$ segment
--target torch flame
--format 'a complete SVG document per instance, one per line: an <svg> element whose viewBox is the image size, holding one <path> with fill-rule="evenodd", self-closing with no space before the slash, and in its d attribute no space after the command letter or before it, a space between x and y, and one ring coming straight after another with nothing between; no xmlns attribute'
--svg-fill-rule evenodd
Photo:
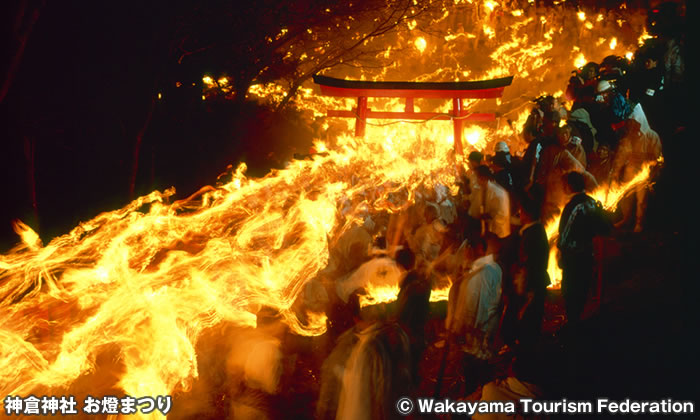
<svg viewBox="0 0 700 420"><path fill-rule="evenodd" d="M424 52L427 46L427 42L426 41L423 37L420 37L416 39L414 45L415 43L416 48L422 53Z"/></svg>
<svg viewBox="0 0 700 420"><path fill-rule="evenodd" d="M38 234L27 225L21 221L17 220L13 224L13 228L16 233L20 236L23 243L29 248L33 250L37 250L42 247L42 242Z"/></svg>
<svg viewBox="0 0 700 420"><path fill-rule="evenodd" d="M652 37L647 31L645 27L642 33L638 39L638 45L640 46L644 45L645 41L648 39L652 38Z"/></svg>

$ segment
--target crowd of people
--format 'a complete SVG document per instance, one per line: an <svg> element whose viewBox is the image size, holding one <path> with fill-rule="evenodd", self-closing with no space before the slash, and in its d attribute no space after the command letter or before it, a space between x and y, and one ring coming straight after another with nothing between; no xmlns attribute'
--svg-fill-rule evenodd
<svg viewBox="0 0 700 420"><path fill-rule="evenodd" d="M619 213L608 212L589 193L599 186L619 185L632 179L644 166L661 160L665 143L679 127L674 108L662 104L683 95L684 66L680 40L668 26L674 12L667 6L649 13L655 35L639 48L631 62L613 55L598 63L589 63L574 72L566 89L566 98L538 97L521 135L529 145L522 156L511 155L508 142L496 142L493 151L472 151L458 172L459 193L452 197L444 186L418 189L412 205L384 217L365 217L364 222L346 230L332 245L329 266L307 285L300 308L314 308L326 312L329 342L335 349L323 364L321 394L317 406L318 418L394 417L394 399L420 381L419 365L427 345L455 347L462 351L466 395L482 386L482 399L539 396L540 389L530 381L541 335L549 277L550 239L555 239L568 331L577 331L593 280L595 236L608 234L614 230L643 231L648 187L642 185L619 203ZM370 286L399 284L400 292L389 315L367 316L359 304ZM431 290L450 286L443 335L437 343L426 343L425 327L430 315ZM493 381L488 362L501 353L516 355L510 378ZM556 238L548 238L545 226L559 219Z"/></svg>

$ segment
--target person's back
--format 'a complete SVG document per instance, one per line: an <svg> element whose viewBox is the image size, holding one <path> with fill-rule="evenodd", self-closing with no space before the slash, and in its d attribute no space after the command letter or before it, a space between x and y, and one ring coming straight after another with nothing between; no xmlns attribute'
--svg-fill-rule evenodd
<svg viewBox="0 0 700 420"><path fill-rule="evenodd" d="M483 193L483 201L480 216L483 223L483 232L491 232L500 238L504 238L510 235L510 200L508 192L495 181L491 172L487 166L483 165L477 168L477 181Z"/></svg>
<svg viewBox="0 0 700 420"><path fill-rule="evenodd" d="M585 106L595 101L595 89L598 70L598 65L593 62L589 62L582 68L580 72L576 72L570 79L566 91L566 95L567 99L574 102L574 109Z"/></svg>
<svg viewBox="0 0 700 420"><path fill-rule="evenodd" d="M656 161L661 155L661 143L658 134L650 128L643 111L641 105L638 104L630 117L626 122L625 133L621 140L612 165L613 180L625 182L629 181L641 170L644 163Z"/></svg>
<svg viewBox="0 0 700 420"><path fill-rule="evenodd" d="M632 180L643 168L645 164L654 164L661 156L661 144L658 134L649 127L640 104L637 104L632 116L627 120L624 130L625 134L620 142L618 149L612 164L611 179L616 182L627 182ZM635 222L634 232L641 232L646 209L647 193L647 185L640 185L635 190L636 201ZM628 196L619 203L624 217L615 226L622 227L631 219L632 211L632 199Z"/></svg>
<svg viewBox="0 0 700 420"><path fill-rule="evenodd" d="M433 261L438 257L444 240L444 235L447 230L445 223L441 220L436 219L430 223L422 226L417 230L413 238L412 249L414 252L426 261Z"/></svg>
<svg viewBox="0 0 700 420"><path fill-rule="evenodd" d="M525 266L527 278L526 279L527 289L532 290L537 289L544 290L551 282L547 271L549 258L549 244L544 225L538 220L528 225L524 226L520 233L519 255L518 256L519 262Z"/></svg>
<svg viewBox="0 0 700 420"><path fill-rule="evenodd" d="M628 101L618 90L614 84L606 80L601 80L597 87L598 96L597 100L601 107L600 112L597 119L594 123L598 133L597 139L600 144L608 146L613 149L616 148L619 139L616 133L617 127L629 116L632 111Z"/></svg>
<svg viewBox="0 0 700 420"><path fill-rule="evenodd" d="M521 173L518 175L524 183L527 185L529 181L533 180L536 172L537 172L544 148L548 144L550 144L555 141L554 136L543 137L545 136L539 136L529 144L525 152L521 161Z"/></svg>
<svg viewBox="0 0 700 420"><path fill-rule="evenodd" d="M657 131L662 127L662 121L659 121L659 116L663 114L664 96L664 72L659 63L662 59L660 48L657 46L649 51L644 51L645 55L639 58L638 68L633 74L633 82L630 88L630 101L641 104L645 111L652 127Z"/></svg>
<svg viewBox="0 0 700 420"><path fill-rule="evenodd" d="M393 408L397 399L408 392L412 381L409 366L410 349L408 336L398 324L391 322L377 322L365 328L354 331L357 340L347 358L342 375L342 384L338 398L336 419L385 419L397 417Z"/></svg>
<svg viewBox="0 0 700 420"><path fill-rule="evenodd" d="M511 194L514 190L513 178L509 170L504 168L498 168L498 170L494 172L494 178L497 183L507 191Z"/></svg>
<svg viewBox="0 0 700 420"><path fill-rule="evenodd" d="M331 420L336 418L339 398L343 383L343 372L346 364L355 346L359 339L356 333L353 329L347 329L344 333L339 336L333 349L321 366L321 381L318 399L316 403L316 412L315 418L319 420Z"/></svg>
<svg viewBox="0 0 700 420"><path fill-rule="evenodd" d="M505 343L512 347L518 342L523 346L532 346L539 338L544 310L544 304L547 286L551 283L547 270L549 258L549 243L544 226L539 219L540 209L539 201L533 196L524 196L520 201L520 219L522 227L513 238L514 244L513 254L508 269L511 285L503 292L507 294L508 301L503 321L502 331Z"/></svg>
<svg viewBox="0 0 700 420"><path fill-rule="evenodd" d="M588 167L587 160L587 155L585 150L582 144L582 140L580 137L572 135L570 141L565 147L572 155L578 161L579 161L584 168Z"/></svg>
<svg viewBox="0 0 700 420"><path fill-rule="evenodd" d="M531 111L525 123L521 134L526 142L530 143L541 134L542 125L544 112L538 107L534 107Z"/></svg>
<svg viewBox="0 0 700 420"><path fill-rule="evenodd" d="M541 164L541 158L543 151L547 145L557 143L557 130L561 119L559 113L555 111L549 111L544 114L541 132L536 138L531 141L526 150L522 160L521 169L522 173L518 175L522 178L522 182L526 190L532 184Z"/></svg>
<svg viewBox="0 0 700 420"><path fill-rule="evenodd" d="M484 385L480 401L497 401L501 402L512 401L518 405L522 399L548 399L543 386L543 378L547 369L551 364L550 360L545 361L541 352L531 353L525 353L519 353L513 361L507 373L507 377L502 379L496 379ZM519 410L515 414L501 413L475 413L471 418L475 420L525 419L540 419L549 417L542 415L535 415L530 412L527 416Z"/></svg>
<svg viewBox="0 0 700 420"><path fill-rule="evenodd" d="M407 328L412 333L422 336L422 329L426 322L428 317L429 307L429 301L431 293L430 280L425 277L415 270L408 271L403 280L397 299L397 318L399 323Z"/></svg>
<svg viewBox="0 0 700 420"><path fill-rule="evenodd" d="M409 338L410 346L411 372L414 383L418 383L419 379L419 364L426 346L425 337L425 325L428 321L430 309L431 280L418 271L414 269L407 272L401 283L399 293L397 297L397 307L396 318L399 324L407 333Z"/></svg>
<svg viewBox="0 0 700 420"><path fill-rule="evenodd" d="M572 135L577 137L581 139L581 145L585 152L587 158L593 151L595 144L595 138L592 127L585 122L580 120L574 119L567 120L567 124L572 127ZM586 110L582 110L578 113L581 114ZM586 118L588 115L586 112Z"/></svg>
<svg viewBox="0 0 700 420"><path fill-rule="evenodd" d="M489 357L493 351L492 342L498 327L500 316L500 309L502 282L502 271L500 267L494 260L492 254L482 258L484 261L478 275L472 277L466 287L467 326L472 333L468 338L466 346L474 356L485 359ZM474 264L481 262L477 260Z"/></svg>
<svg viewBox="0 0 700 420"><path fill-rule="evenodd" d="M493 167L495 181L501 186L511 195L514 191L514 182L512 172L512 165L511 156L505 152L497 152L491 159Z"/></svg>
<svg viewBox="0 0 700 420"><path fill-rule="evenodd" d="M431 282L423 273L415 268L416 259L411 250L404 248L399 251L396 256L396 261L406 272L400 283L400 290L396 300L397 304L396 317L397 321L409 332L411 339L424 337L423 329L428 317L429 307L429 301L431 293Z"/></svg>
<svg viewBox="0 0 700 420"><path fill-rule="evenodd" d="M560 254L559 265L562 269L562 292L565 302L568 322L574 325L580 321L593 277L593 240L595 236L608 233L612 226L600 204L594 199L584 193L584 182L582 174L572 172L567 175L567 190L574 194L562 212L559 228L559 236L557 244Z"/></svg>
<svg viewBox="0 0 700 420"><path fill-rule="evenodd" d="M494 181L489 181L487 186L485 206L485 210L490 216L487 227L488 231L494 234L500 238L504 238L510 235L510 200L508 192Z"/></svg>
<svg viewBox="0 0 700 420"><path fill-rule="evenodd" d="M546 180L558 166L559 161L561 158L561 154L565 152L565 149L557 143L552 140L547 142L544 146L540 156L540 161L534 176L534 183L542 185L544 187L546 184Z"/></svg>
<svg viewBox="0 0 700 420"><path fill-rule="evenodd" d="M447 329L456 336L466 341L464 347L465 351L480 359L488 359L493 352L492 343L499 324L502 283L502 270L496 261L492 251L498 247L498 239L493 235L489 235L489 241L479 240L474 248L476 253L479 258L474 261L471 270L463 280L457 286L457 291L449 298L457 302L450 303L452 310L448 315L446 322Z"/></svg>
<svg viewBox="0 0 700 420"><path fill-rule="evenodd" d="M604 232L600 205L595 199L587 195L583 191L574 195L564 208L560 221L558 247L562 254L579 254L592 252L593 246L593 238L598 235Z"/></svg>
<svg viewBox="0 0 700 420"><path fill-rule="evenodd" d="M337 238L335 243L329 244L330 254L328 271L333 272L338 276L344 275L353 270L363 263L367 258L367 253L372 241L372 237L363 226L355 225Z"/></svg>
<svg viewBox="0 0 700 420"><path fill-rule="evenodd" d="M559 144L550 144L545 149L542 155L540 167L535 178L535 183L542 186L545 193L541 216L543 221L547 222L558 213L560 208L565 202L565 193L562 179L563 175L569 172L574 171L584 173L585 169L581 163L564 147Z"/></svg>

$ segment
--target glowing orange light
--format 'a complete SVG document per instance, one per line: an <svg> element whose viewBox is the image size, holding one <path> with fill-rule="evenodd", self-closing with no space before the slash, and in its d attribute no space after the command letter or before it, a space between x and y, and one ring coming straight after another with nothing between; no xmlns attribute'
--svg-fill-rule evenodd
<svg viewBox="0 0 700 420"><path fill-rule="evenodd" d="M484 24L482 29L483 29L484 34L488 36L491 40L492 39L495 37L495 30L491 27L485 24Z"/></svg>
<svg viewBox="0 0 700 420"><path fill-rule="evenodd" d="M474 146L478 149L482 149L486 147L485 139L487 132L483 128L476 126L470 127L467 131L465 135L466 140L469 145Z"/></svg>
<svg viewBox="0 0 700 420"><path fill-rule="evenodd" d="M427 42L426 41L423 37L420 37L415 40L414 44L418 50L422 53L424 52L427 46Z"/></svg>
<svg viewBox="0 0 700 420"><path fill-rule="evenodd" d="M645 41L648 39L652 38L652 37L647 31L645 27L642 33L638 39L638 45L640 46L644 45Z"/></svg>

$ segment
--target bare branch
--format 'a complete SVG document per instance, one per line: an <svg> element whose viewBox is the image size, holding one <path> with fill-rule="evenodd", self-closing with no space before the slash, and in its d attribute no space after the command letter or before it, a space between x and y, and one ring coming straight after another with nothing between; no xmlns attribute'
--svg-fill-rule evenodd
<svg viewBox="0 0 700 420"><path fill-rule="evenodd" d="M192 55L209 50L215 47L214 45L210 45L205 47L199 48L193 51L184 51L180 56L177 62L179 64L181 64L183 59L188 56Z"/></svg>

